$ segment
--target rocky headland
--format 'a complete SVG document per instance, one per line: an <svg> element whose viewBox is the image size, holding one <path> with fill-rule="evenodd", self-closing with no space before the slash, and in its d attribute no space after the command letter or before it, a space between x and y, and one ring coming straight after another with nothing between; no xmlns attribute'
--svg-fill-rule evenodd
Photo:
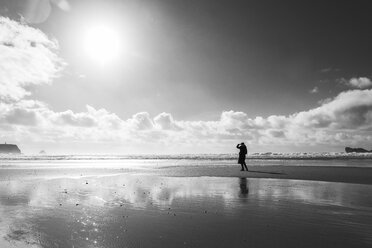
<svg viewBox="0 0 372 248"><path fill-rule="evenodd" d="M357 148L345 147L345 152L348 153L371 153L372 151L372 150L370 151L367 150L363 148Z"/></svg>
<svg viewBox="0 0 372 248"><path fill-rule="evenodd" d="M11 144L0 144L0 153L13 154L20 154L21 152L21 150L19 149L17 145Z"/></svg>

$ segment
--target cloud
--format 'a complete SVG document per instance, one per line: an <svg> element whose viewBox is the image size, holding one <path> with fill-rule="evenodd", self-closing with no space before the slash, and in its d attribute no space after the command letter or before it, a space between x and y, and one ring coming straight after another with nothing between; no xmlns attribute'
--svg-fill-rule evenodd
<svg viewBox="0 0 372 248"><path fill-rule="evenodd" d="M59 112L54 112L46 105L36 101L22 100L17 103L1 103L0 108L0 127L22 140L28 140L34 142L51 142L109 144L129 145L133 147L152 147L156 150L167 151L176 144L178 148L183 147L188 147L195 152L205 151L208 147L229 146L234 142L245 141L251 146L259 147L291 145L304 146L325 144L330 145L337 145L344 142L353 143L366 143L372 140L370 132L372 128L372 90L353 90L351 91L343 92L316 108L286 116L273 115L265 118L261 117L250 118L245 112L223 111L219 119L214 121L194 121L174 120L170 113L162 113L152 118L148 112L140 112L125 120L104 109L96 109L90 106L84 112L76 113L70 110Z"/></svg>
<svg viewBox="0 0 372 248"><path fill-rule="evenodd" d="M351 88L362 89L366 89L372 87L372 82L369 78L365 77L361 77L357 78L355 77L348 80L342 78L338 80L340 83L345 85Z"/></svg>
<svg viewBox="0 0 372 248"><path fill-rule="evenodd" d="M326 102L320 107L299 113L292 116L297 124L300 124L307 127L324 128L343 129L345 128L350 129L367 128L372 127L372 123L370 117L372 110L372 90L352 90L350 91L342 92L333 99Z"/></svg>
<svg viewBox="0 0 372 248"><path fill-rule="evenodd" d="M9 111L5 117L6 121L11 124L31 125L35 125L37 122L35 112L26 109L16 108L15 108L10 111Z"/></svg>
<svg viewBox="0 0 372 248"><path fill-rule="evenodd" d="M324 73L337 72L341 70L339 68L327 67L329 68L324 68L319 71L322 73Z"/></svg>
<svg viewBox="0 0 372 248"><path fill-rule="evenodd" d="M215 121L192 121L174 120L171 114L164 112L152 118L148 112L142 112L135 114L130 118L126 120L120 118L115 114L103 109L98 109L88 106L85 112L75 113L70 110L59 112L54 112L40 102L24 101L12 105L6 104L1 108L2 113L1 125L18 126L18 130L22 130L24 136L27 132L31 139L56 139L55 135L58 134L59 141L63 140L67 142L114 142L145 146L153 144L159 148L175 144L182 146L192 145L205 146L212 144L229 144L233 142L244 141L251 145L257 146L276 145L310 145L323 144L336 145L344 140L365 142L372 137L364 134L372 129L372 90L353 90L351 91L343 92L316 108L286 116L273 115L265 118L261 117L250 118L245 112L223 111L219 119Z"/></svg>
<svg viewBox="0 0 372 248"><path fill-rule="evenodd" d="M308 92L311 94L315 94L319 92L319 88L316 86Z"/></svg>
<svg viewBox="0 0 372 248"><path fill-rule="evenodd" d="M285 135L284 131L280 130L269 130L269 133L272 137L277 138L284 138L285 136Z"/></svg>
<svg viewBox="0 0 372 248"><path fill-rule="evenodd" d="M48 38L45 34L38 30L3 17L0 17L0 99L8 101L17 101L30 94L24 87L28 85L48 84L56 77L57 77L63 66L62 61L55 52L58 48L57 42Z"/></svg>
<svg viewBox="0 0 372 248"><path fill-rule="evenodd" d="M179 130L181 129L180 126L176 124L171 114L163 112L155 117L154 120L155 125L157 125L160 129L167 130Z"/></svg>
<svg viewBox="0 0 372 248"><path fill-rule="evenodd" d="M134 115L133 115L132 119L128 120L128 121L132 127L134 127L139 130L148 130L153 128L154 127L154 123L152 119L150 117L149 113L145 112L141 112Z"/></svg>
<svg viewBox="0 0 372 248"><path fill-rule="evenodd" d="M360 77L358 78L351 78L349 81L349 85L356 88L363 89L368 88L372 86L372 81L368 78L364 77Z"/></svg>
<svg viewBox="0 0 372 248"><path fill-rule="evenodd" d="M69 110L62 112L58 113L54 113L53 116L54 122L60 125L80 126L81 127L91 127L96 126L96 123L94 118L87 113L74 113L70 110Z"/></svg>

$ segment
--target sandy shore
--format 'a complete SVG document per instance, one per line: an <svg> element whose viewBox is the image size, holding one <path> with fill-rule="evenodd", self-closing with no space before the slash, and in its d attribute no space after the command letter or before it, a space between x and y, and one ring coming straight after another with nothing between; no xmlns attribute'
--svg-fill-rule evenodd
<svg viewBox="0 0 372 248"><path fill-rule="evenodd" d="M324 166L321 161L311 161L305 162L322 166L296 165L295 161L285 164L249 165L249 171L240 171L240 166L229 162L172 160L96 161L4 161L0 163L0 248L31 247L35 248L46 247L284 247L372 247L372 199L368 196L372 189L372 168L335 166L336 161L330 166ZM283 163L283 161L264 161L268 163Z"/></svg>
<svg viewBox="0 0 372 248"><path fill-rule="evenodd" d="M233 167L231 166L219 167L213 168L213 167L191 166L186 167L177 167L173 168L171 167L161 168L151 171L146 172L149 173L154 173L166 176L189 177L200 176L223 177L237 177L260 178L288 179L309 180L318 181L339 182L363 184L372 184L372 168L368 168L325 166L249 166L249 171L240 172L240 166Z"/></svg>
<svg viewBox="0 0 372 248"><path fill-rule="evenodd" d="M74 177L76 178L94 176L126 174L134 174L164 176L181 177L232 177L261 178L284 179L310 180L315 181L338 182L361 184L372 184L372 168L335 166L294 166L276 165L254 166L248 166L250 171L240 171L240 165L222 164L215 165L211 164L207 165L179 165L175 166L170 163L169 165L157 165L155 162L144 165L113 164L104 164L101 166L93 166L90 163L81 165L65 167L65 166L48 167L48 165L35 168L26 166L21 168L5 167L1 168L0 180L23 178L58 178L65 177L69 178Z"/></svg>
<svg viewBox="0 0 372 248"><path fill-rule="evenodd" d="M247 178L241 176L251 173L266 174L261 172L239 172L235 168L220 168L225 177L186 177L182 170L165 168L161 169L147 169L123 172L117 175L110 174L118 170L69 169L59 176L56 170L37 169L23 174L22 170L0 181L0 248L78 247L156 247L283 247L287 248L308 247L326 247L330 248L353 247L371 247L372 243L372 199L366 197L372 190L372 185L279 179ZM272 173L274 169L281 173L278 168L265 168L266 172ZM202 170L197 175L211 172ZM184 177L173 177L170 172ZM6 174L6 170L1 170L1 174ZM168 175L163 178L160 174ZM267 174L275 176L280 174Z"/></svg>

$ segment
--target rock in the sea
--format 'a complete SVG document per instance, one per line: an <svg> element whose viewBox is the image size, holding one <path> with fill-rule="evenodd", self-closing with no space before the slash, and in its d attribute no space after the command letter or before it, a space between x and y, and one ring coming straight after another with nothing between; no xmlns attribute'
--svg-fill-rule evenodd
<svg viewBox="0 0 372 248"><path fill-rule="evenodd" d="M42 150L38 153L41 154L45 154L47 153L43 150Z"/></svg>
<svg viewBox="0 0 372 248"><path fill-rule="evenodd" d="M0 144L0 153L7 153L16 154L20 154L21 152L17 145L11 144Z"/></svg>
<svg viewBox="0 0 372 248"><path fill-rule="evenodd" d="M363 148L357 148L345 147L345 152L348 153L354 153L352 152L359 153L367 153L372 152L372 151L369 151Z"/></svg>

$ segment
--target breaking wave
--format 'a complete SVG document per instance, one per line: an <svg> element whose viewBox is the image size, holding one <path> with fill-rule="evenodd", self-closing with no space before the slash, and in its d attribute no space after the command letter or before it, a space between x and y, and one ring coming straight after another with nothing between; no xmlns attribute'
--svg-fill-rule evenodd
<svg viewBox="0 0 372 248"><path fill-rule="evenodd" d="M102 154L69 155L22 155L4 154L0 155L0 160L138 160L157 160L155 159L164 160L214 160L218 161L227 160L237 160L237 154L233 154L187 154L165 155L157 155L153 154L143 155L124 155ZM275 153L267 152L265 153L255 153L247 155L247 159L267 160L328 160L337 159L341 160L354 159L372 159L372 153L350 153L340 152L332 153L328 152L320 153Z"/></svg>

